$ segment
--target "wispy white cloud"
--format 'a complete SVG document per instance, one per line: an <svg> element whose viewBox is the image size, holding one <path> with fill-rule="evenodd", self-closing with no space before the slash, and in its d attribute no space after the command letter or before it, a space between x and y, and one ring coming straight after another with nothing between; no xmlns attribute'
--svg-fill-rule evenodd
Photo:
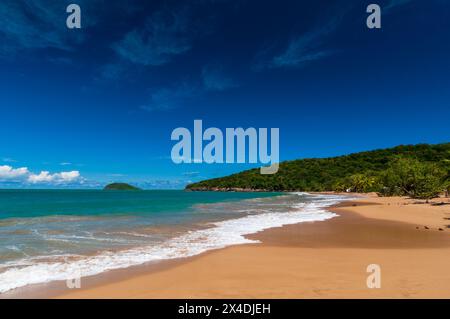
<svg viewBox="0 0 450 319"><path fill-rule="evenodd" d="M114 50L120 57L133 63L148 66L158 66L170 62L173 57L189 51L192 45L192 41L195 36L195 32L191 27L191 22L189 18L189 12L186 8L175 10L163 10L155 12L147 21L144 27L130 31L126 34L122 40L112 46Z"/></svg>
<svg viewBox="0 0 450 319"><path fill-rule="evenodd" d="M161 179L159 180L153 180L144 182L136 183L135 184L139 187L143 188L144 189L182 189L188 184L192 181L188 180L184 180L182 179L176 180L168 180Z"/></svg>
<svg viewBox="0 0 450 319"><path fill-rule="evenodd" d="M183 83L180 85L168 88L161 88L156 90L152 93L150 98L150 102L141 106L141 109L151 112L154 111L165 111L175 109L181 107L186 103L192 98L198 94L198 90L196 88L185 83Z"/></svg>
<svg viewBox="0 0 450 319"><path fill-rule="evenodd" d="M61 162L60 165L63 166L67 166L74 165L70 162Z"/></svg>
<svg viewBox="0 0 450 319"><path fill-rule="evenodd" d="M210 17L198 17L198 8L206 4L201 1L197 1L187 4L170 4L166 3L155 11L143 22L135 26L122 35L121 39L110 45L110 47L115 54L105 66L100 66L97 71L94 78L97 82L108 81L113 81L127 77L134 73L140 73L149 71L141 67L155 67L165 65L171 62L177 57L187 53L192 49L195 40L203 36L212 32L212 21ZM139 11L137 6L133 12Z"/></svg>
<svg viewBox="0 0 450 319"><path fill-rule="evenodd" d="M181 174L184 176L188 176L190 177L197 176L201 173L197 171L192 171L190 172L185 172Z"/></svg>
<svg viewBox="0 0 450 319"><path fill-rule="evenodd" d="M2 0L0 3L0 21L2 21L2 26L0 29L0 56L11 56L18 51L30 49L43 49L50 48L68 51L84 40L84 33L67 33L65 7L71 2L67 1L25 0L20 1L12 0ZM81 5L87 12L93 5L99 4L100 0L78 0L77 4ZM83 20L85 26L93 22L92 18Z"/></svg>
<svg viewBox="0 0 450 319"><path fill-rule="evenodd" d="M3 160L2 161L6 163L14 163L18 161L12 158L6 157L5 157L1 159Z"/></svg>
<svg viewBox="0 0 450 319"><path fill-rule="evenodd" d="M119 79L123 79L126 74L128 67L127 63L123 63L116 61L114 61L101 66L96 70L95 81L100 83L106 80L107 81L114 81Z"/></svg>
<svg viewBox="0 0 450 319"><path fill-rule="evenodd" d="M281 53L267 57L270 50L259 52L255 69L260 70L274 68L297 68L302 67L311 62L328 57L334 54L337 50L332 50L325 47L325 40L333 33L337 30L342 20L342 15L338 15L322 26L316 28L305 33L304 34L292 37L287 46Z"/></svg>
<svg viewBox="0 0 450 319"><path fill-rule="evenodd" d="M388 13L394 8L405 5L413 1L414 0L390 0L387 5L383 8L383 13Z"/></svg>
<svg viewBox="0 0 450 319"><path fill-rule="evenodd" d="M215 91L224 91L230 89L235 88L239 86L238 82L230 76L226 74L223 67L218 65L208 65L202 68L202 78L203 84L206 90Z"/></svg>
<svg viewBox="0 0 450 319"><path fill-rule="evenodd" d="M205 66L202 70L201 77L201 81L194 81L184 82L168 87L163 87L153 90L150 96L150 101L141 105L141 109L149 112L160 111L167 111L179 108L184 106L190 102L195 98L201 97L209 91L223 91L238 87L239 87L239 83L236 81L224 71L222 67L217 65L215 66Z"/></svg>

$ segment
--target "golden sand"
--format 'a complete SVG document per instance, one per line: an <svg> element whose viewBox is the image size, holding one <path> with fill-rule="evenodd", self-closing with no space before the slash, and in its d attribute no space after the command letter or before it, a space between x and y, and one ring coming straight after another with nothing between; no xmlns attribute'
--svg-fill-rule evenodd
<svg viewBox="0 0 450 319"><path fill-rule="evenodd" d="M128 275L82 289L65 292L57 296L63 298L432 298L450 298L450 229L446 227L450 222L450 205L437 206L403 198L379 198L373 196L331 208L341 216L324 222L305 223L270 229L248 237L261 240L263 244L240 245L206 253L197 257L187 259L136 273L130 270ZM381 288L369 289L366 283L368 275L367 266L371 264L378 264L381 270Z"/></svg>

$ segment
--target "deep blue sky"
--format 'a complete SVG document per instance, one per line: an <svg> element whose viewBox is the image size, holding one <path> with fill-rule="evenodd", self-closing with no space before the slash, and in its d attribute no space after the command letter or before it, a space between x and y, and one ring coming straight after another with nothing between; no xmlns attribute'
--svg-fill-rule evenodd
<svg viewBox="0 0 450 319"><path fill-rule="evenodd" d="M111 181L135 182L146 187L182 187L186 182L225 175L249 167L244 165L173 164L170 158L172 129L180 126L192 128L194 119L202 119L205 127L280 127L281 160L309 157L325 157L404 144L449 142L450 136L450 4L445 0L329 1L235 1L217 0L175 1L90 1L1 0L0 8L0 187L92 187ZM68 3L78 3L82 10L82 30L67 30L65 9ZM379 3L383 9L381 30L371 30L366 27L366 8L369 3ZM59 173L76 171L81 176L72 175L64 176Z"/></svg>

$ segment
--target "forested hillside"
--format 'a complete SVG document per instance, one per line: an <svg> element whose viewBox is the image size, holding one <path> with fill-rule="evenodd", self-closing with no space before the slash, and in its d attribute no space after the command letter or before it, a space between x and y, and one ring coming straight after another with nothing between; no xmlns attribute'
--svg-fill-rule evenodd
<svg viewBox="0 0 450 319"><path fill-rule="evenodd" d="M253 169L225 177L208 180L188 185L186 189L195 190L234 190L238 189L249 190L288 191L356 191L361 192L376 191L387 195L410 194L411 188L417 187L421 183L424 193L421 197L430 197L424 194L430 192L434 194L448 187L450 155L450 143L431 145L426 144L412 145L403 145L392 148L357 153L331 158L324 158L304 159L282 162L278 173L273 175L261 175L259 169Z"/></svg>

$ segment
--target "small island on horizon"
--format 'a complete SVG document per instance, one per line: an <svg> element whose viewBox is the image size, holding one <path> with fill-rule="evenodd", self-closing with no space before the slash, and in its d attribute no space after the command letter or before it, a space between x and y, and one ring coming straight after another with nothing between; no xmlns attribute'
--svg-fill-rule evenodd
<svg viewBox="0 0 450 319"><path fill-rule="evenodd" d="M102 189L105 190L110 190L127 191L136 191L143 190L139 188L126 183L112 183L107 185Z"/></svg>

